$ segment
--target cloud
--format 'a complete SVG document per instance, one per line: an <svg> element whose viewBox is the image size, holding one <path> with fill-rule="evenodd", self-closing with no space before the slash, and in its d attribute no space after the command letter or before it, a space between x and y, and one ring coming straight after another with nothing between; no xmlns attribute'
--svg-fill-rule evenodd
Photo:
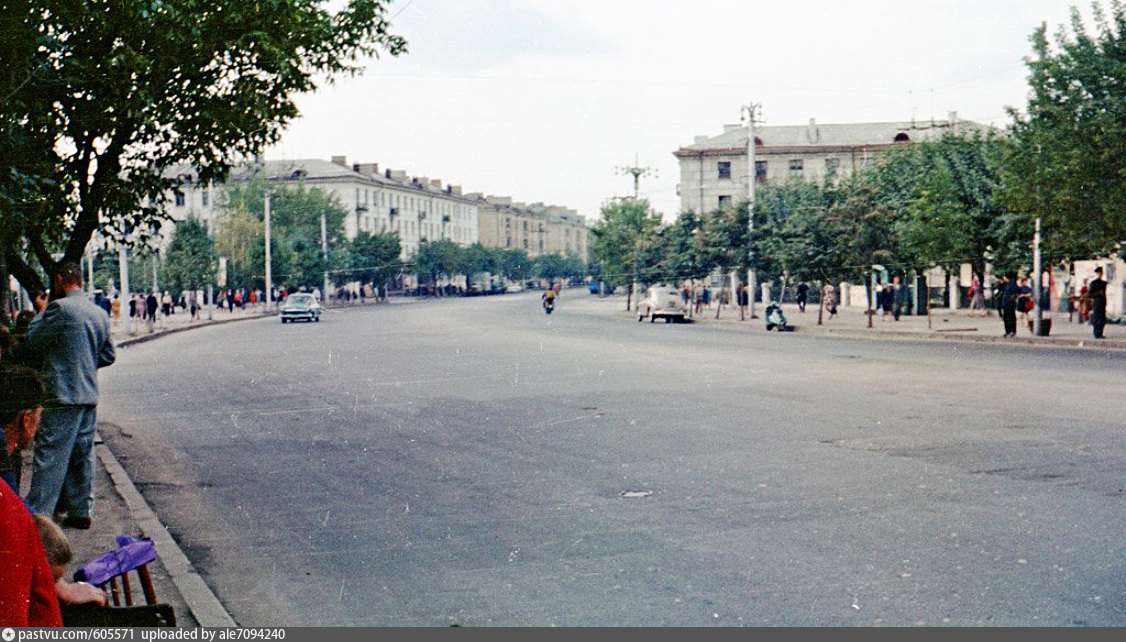
<svg viewBox="0 0 1126 642"><path fill-rule="evenodd" d="M612 40L596 32L577 18L563 13L548 11L527 0L416 0L403 7L393 22L393 30L408 38L409 52L403 61L427 71L448 72L474 72L489 71L523 61L539 59L564 59L617 53L619 48Z"/></svg>

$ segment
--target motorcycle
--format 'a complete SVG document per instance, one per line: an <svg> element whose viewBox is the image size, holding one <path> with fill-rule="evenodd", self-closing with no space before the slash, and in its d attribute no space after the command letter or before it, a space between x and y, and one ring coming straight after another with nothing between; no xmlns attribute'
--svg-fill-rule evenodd
<svg viewBox="0 0 1126 642"><path fill-rule="evenodd" d="M543 306L546 314L550 315L554 308L554 299L545 298L543 302Z"/></svg>

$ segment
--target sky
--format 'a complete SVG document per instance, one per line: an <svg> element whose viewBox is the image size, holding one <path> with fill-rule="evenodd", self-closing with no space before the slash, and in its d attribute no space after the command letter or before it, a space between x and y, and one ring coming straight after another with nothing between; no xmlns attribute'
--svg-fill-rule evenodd
<svg viewBox="0 0 1126 642"><path fill-rule="evenodd" d="M1071 0L805 0L801 2L742 0L396 0L391 3L392 31L408 39L408 54L368 60L363 75L343 79L297 99L302 114L267 153L269 159L329 158L339 156L461 186L462 190L572 208L593 225L608 198L633 195L634 181L627 168L644 168L639 194L669 221L679 212L677 150L700 136L720 135L725 124L739 123L744 106L757 103L763 125L901 121L958 118L1001 127L1010 122L1006 108L1024 109L1028 94L1026 58L1032 53L1029 37L1044 22L1052 35L1070 23ZM1090 27L1090 3L1077 3Z"/></svg>

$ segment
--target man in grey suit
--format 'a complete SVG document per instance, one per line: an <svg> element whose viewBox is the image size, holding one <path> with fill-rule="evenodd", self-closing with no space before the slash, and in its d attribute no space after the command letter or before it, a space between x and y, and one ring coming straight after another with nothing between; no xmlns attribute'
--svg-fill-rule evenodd
<svg viewBox="0 0 1126 642"><path fill-rule="evenodd" d="M110 322L105 312L88 299L82 290L82 270L77 264L67 263L58 267L51 276L52 302L32 322L17 354L19 360L38 368L47 386L49 402L45 404L39 428L34 438L31 480L27 500L35 511L47 515L54 513L64 526L89 529L91 520L95 421L98 398L97 370L115 362L115 350L110 334Z"/></svg>

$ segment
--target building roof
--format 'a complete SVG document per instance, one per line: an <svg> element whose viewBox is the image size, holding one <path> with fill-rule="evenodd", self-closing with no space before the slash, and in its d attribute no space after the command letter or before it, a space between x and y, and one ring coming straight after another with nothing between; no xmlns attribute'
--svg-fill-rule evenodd
<svg viewBox="0 0 1126 642"><path fill-rule="evenodd" d="M839 124L820 124L811 119L808 125L776 126L760 126L755 129L756 138L762 148L829 147L861 147L889 145L898 142L919 142L937 140L946 132L986 131L992 128L972 121L959 120L952 114L952 119L941 121L913 121ZM728 125L722 134L712 137L697 137L696 141L677 150L676 155L692 155L708 151L746 149L748 138L748 127L740 125Z"/></svg>

